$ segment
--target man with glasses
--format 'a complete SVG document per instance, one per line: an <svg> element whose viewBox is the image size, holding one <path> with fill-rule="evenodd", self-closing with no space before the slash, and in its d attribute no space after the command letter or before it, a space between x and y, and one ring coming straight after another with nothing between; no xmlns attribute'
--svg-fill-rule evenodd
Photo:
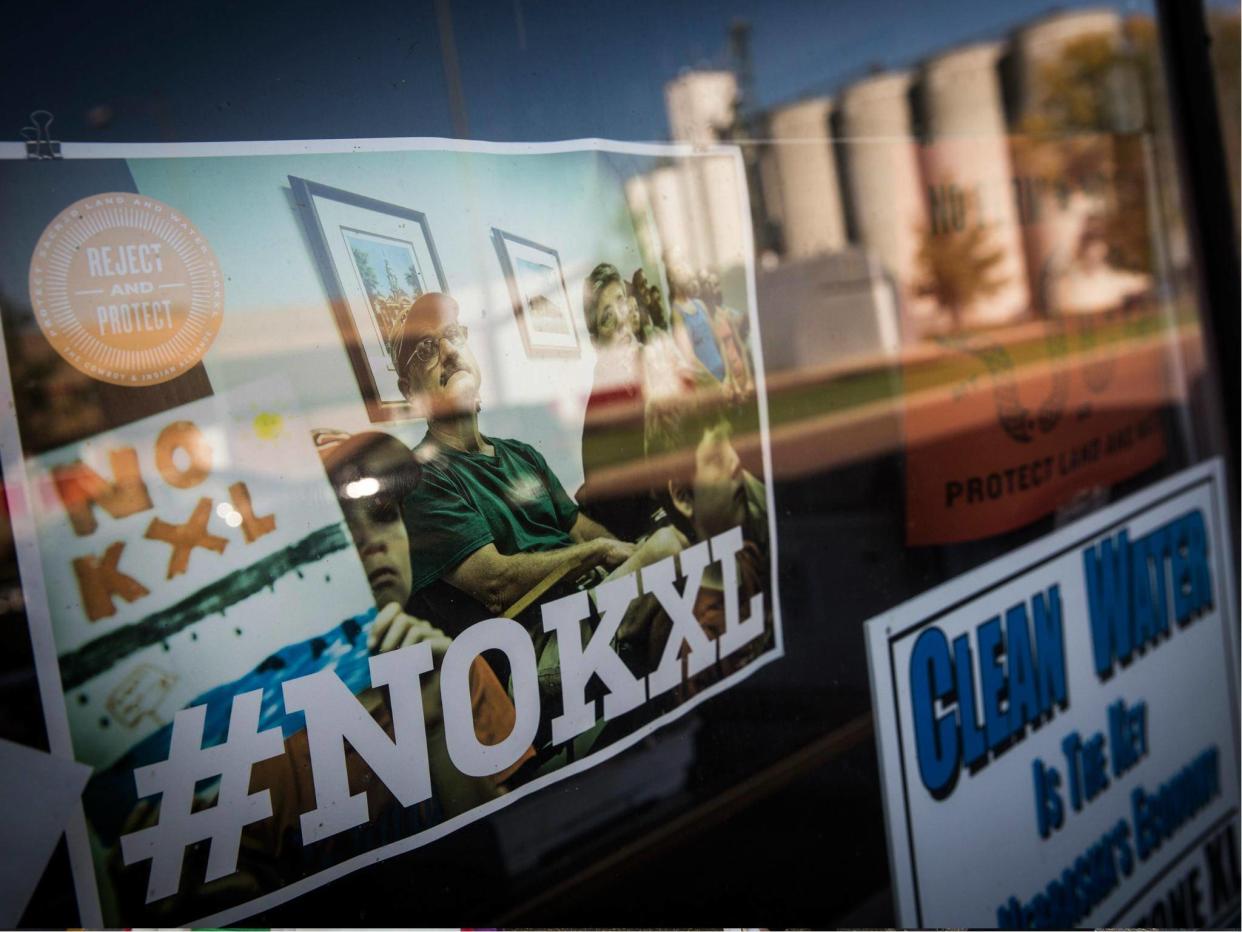
<svg viewBox="0 0 1242 932"><path fill-rule="evenodd" d="M484 436L478 427L481 376L454 298L430 292L419 297L407 312L394 352L403 394L426 414L428 431L413 453L422 466L422 482L405 500L404 513L409 532L415 599L414 604L452 637L477 620L502 615L557 571L572 566L576 577L585 567L617 567L633 553L633 545L613 539L606 528L582 515L538 450L521 441ZM540 631L534 631L537 652L542 648Z"/></svg>

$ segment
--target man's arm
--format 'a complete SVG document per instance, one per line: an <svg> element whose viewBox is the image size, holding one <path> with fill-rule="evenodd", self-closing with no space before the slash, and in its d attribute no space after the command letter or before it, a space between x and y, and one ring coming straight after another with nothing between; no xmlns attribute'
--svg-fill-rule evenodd
<svg viewBox="0 0 1242 932"><path fill-rule="evenodd" d="M481 603L492 613L499 615L551 572L568 562L584 565L602 565L611 568L623 563L633 551L633 545L600 537L557 550L500 555L493 542L481 547L443 575L445 580Z"/></svg>
<svg viewBox="0 0 1242 932"><path fill-rule="evenodd" d="M607 579L611 580L636 571L668 557L678 554L689 546L687 538L672 526L665 526L658 529L634 548L629 557L622 563L617 566L608 574Z"/></svg>
<svg viewBox="0 0 1242 932"><path fill-rule="evenodd" d="M579 512L574 524L569 532L571 538L577 543L604 538L616 538L613 534L602 525Z"/></svg>

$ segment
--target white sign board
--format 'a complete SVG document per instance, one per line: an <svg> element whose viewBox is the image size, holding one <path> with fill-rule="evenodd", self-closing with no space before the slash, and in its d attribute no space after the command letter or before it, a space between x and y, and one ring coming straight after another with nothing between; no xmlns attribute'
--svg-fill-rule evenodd
<svg viewBox="0 0 1242 932"><path fill-rule="evenodd" d="M1143 926L1204 927L1226 919L1238 904L1239 742L1235 594L1222 467L1218 461L1191 469L870 620L866 630L897 914L901 925L1024 928Z"/></svg>

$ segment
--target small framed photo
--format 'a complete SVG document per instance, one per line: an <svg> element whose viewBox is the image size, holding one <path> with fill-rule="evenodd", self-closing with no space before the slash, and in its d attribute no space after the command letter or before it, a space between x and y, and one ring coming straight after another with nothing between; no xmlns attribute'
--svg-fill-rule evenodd
<svg viewBox="0 0 1242 932"><path fill-rule="evenodd" d="M425 214L420 212L290 175L289 180L307 227L309 238L371 422L419 417L400 391L394 352L406 311L415 298L428 291L448 292L448 287Z"/></svg>
<svg viewBox="0 0 1242 932"><path fill-rule="evenodd" d="M519 331L528 357L577 357L581 355L581 347L558 253L553 249L493 227L493 240L508 286Z"/></svg>

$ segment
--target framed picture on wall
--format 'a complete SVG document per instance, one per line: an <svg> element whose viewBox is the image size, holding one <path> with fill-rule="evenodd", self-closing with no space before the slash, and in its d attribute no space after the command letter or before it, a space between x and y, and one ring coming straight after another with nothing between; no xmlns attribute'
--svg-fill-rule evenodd
<svg viewBox="0 0 1242 932"><path fill-rule="evenodd" d="M508 286L518 328L528 357L577 357L581 355L581 347L558 253L553 249L493 227L493 240Z"/></svg>
<svg viewBox="0 0 1242 932"><path fill-rule="evenodd" d="M449 291L425 214L421 212L289 175L290 184L303 216L315 260L320 270L341 335L371 422L418 417L400 390L394 353L404 314L413 300L427 291Z"/></svg>

